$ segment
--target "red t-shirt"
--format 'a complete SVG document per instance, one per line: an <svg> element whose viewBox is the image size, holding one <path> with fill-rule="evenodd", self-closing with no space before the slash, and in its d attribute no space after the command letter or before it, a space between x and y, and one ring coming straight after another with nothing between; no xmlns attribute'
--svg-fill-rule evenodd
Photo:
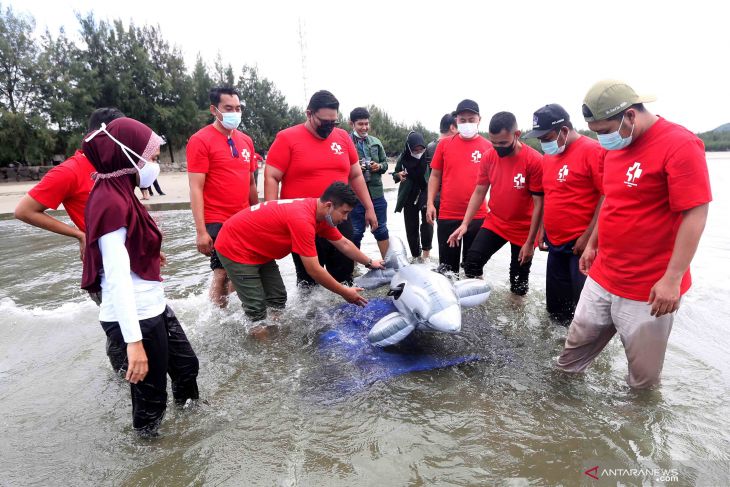
<svg viewBox="0 0 730 487"><path fill-rule="evenodd" d="M581 136L569 145L562 154L543 156L543 176L542 183L545 195L543 223L548 238L551 244L559 246L575 240L583 234L591 222L602 191L602 164L605 151L597 141L585 136Z"/></svg>
<svg viewBox="0 0 730 487"><path fill-rule="evenodd" d="M77 150L74 155L48 172L37 185L32 188L28 194L37 201L48 208L57 209L59 205L63 203L64 208L73 222L81 231L85 231L84 211L93 183L90 175L96 170L82 152Z"/></svg>
<svg viewBox="0 0 730 487"><path fill-rule="evenodd" d="M315 235L334 241L341 239L342 235L337 228L330 227L325 221L316 222L317 199L312 198L289 200L275 200L259 204L241 211L224 223L215 242L216 251L227 258L236 262L246 264L262 264L276 259L280 259L293 252L306 257L316 257Z"/></svg>
<svg viewBox="0 0 730 487"><path fill-rule="evenodd" d="M281 184L280 199L308 197L319 198L328 186L337 181L348 183L351 166L359 161L357 151L347 132L337 127L325 140L318 138L308 131L303 123L283 130L278 133L267 155L266 164L284 172Z"/></svg>
<svg viewBox="0 0 730 487"><path fill-rule="evenodd" d="M431 168L442 171L439 219L452 220L462 220L466 212L470 198L475 188L480 164L492 146L490 142L483 137L479 135L471 139L464 139L458 134L441 140L438 144L431 163ZM483 202L473 219L480 219L486 217L486 206Z"/></svg>
<svg viewBox="0 0 730 487"><path fill-rule="evenodd" d="M598 254L589 275L609 292L625 298L640 301L647 301L652 287L665 273L673 251L678 228L681 222L682 212L710 202L712 198L703 142L685 128L661 118L624 150L607 151L604 160L603 190L606 197L599 215L598 230ZM691 286L689 269L683 277L680 289L682 295Z"/></svg>
<svg viewBox="0 0 730 487"><path fill-rule="evenodd" d="M519 151L501 159L494 149L488 151L479 166L477 185L490 185L489 196L489 211L482 226L496 233L513 244L523 246L528 238L533 209L533 193L542 193L542 155L524 143Z"/></svg>
<svg viewBox="0 0 730 487"><path fill-rule="evenodd" d="M250 175L257 167L253 158L255 153L252 139L238 130L232 131L231 136L239 156L234 158L232 148L228 142L228 137L219 131L212 124L203 128L190 137L186 148L188 173L205 173L206 177L203 191L205 223L222 223L239 211L249 206Z"/></svg>

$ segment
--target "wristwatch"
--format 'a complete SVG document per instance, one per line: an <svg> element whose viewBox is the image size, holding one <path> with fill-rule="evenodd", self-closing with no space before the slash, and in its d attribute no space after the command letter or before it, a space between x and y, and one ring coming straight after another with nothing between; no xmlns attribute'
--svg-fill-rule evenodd
<svg viewBox="0 0 730 487"><path fill-rule="evenodd" d="M372 263L373 261L371 257L366 264L364 264L366 268L370 269L371 267L372 269Z"/></svg>

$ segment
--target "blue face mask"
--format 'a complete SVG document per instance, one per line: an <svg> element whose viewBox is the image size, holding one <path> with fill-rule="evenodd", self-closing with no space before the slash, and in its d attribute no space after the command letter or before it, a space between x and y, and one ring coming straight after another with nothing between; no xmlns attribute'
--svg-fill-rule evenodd
<svg viewBox="0 0 730 487"><path fill-rule="evenodd" d="M567 135L566 138L566 143L561 146L558 145L558 141L562 132L559 132L556 140L547 142L540 141L541 147L543 151L546 155L555 155L560 154L564 152L567 145Z"/></svg>
<svg viewBox="0 0 730 487"><path fill-rule="evenodd" d="M622 118L621 123L617 131L607 134L597 134L598 140L601 146L607 150L620 150L628 146L632 141L632 137L635 125L632 127L630 135L625 138L621 137L620 132L624 119L625 115Z"/></svg>
<svg viewBox="0 0 730 487"><path fill-rule="evenodd" d="M333 228L336 228L337 226L334 222L332 216L333 208L330 212L325 215L325 219L328 225Z"/></svg>
<svg viewBox="0 0 730 487"><path fill-rule="evenodd" d="M224 113L216 108L216 109L222 116L221 124L225 129L230 130L236 129L241 123L242 113L240 112L228 112Z"/></svg>

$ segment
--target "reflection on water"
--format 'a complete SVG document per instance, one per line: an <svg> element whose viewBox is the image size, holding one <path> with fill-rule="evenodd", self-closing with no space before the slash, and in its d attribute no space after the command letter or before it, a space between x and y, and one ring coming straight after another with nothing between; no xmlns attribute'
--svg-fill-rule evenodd
<svg viewBox="0 0 730 487"><path fill-rule="evenodd" d="M0 296L0 434L0 484L249 485L524 485L577 485L589 478L581 472L594 465L679 469L680 485L728 485L730 459L728 335L730 280L721 268L730 260L729 231L722 215L730 209L730 198L719 191L730 181L730 160L714 159L710 165L716 201L693 270L695 288L686 296L671 337L661 389L636 393L625 385L626 364L620 342L614 340L585 376L573 377L557 372L552 365L561 348L566 329L551 324L544 313L544 254L537 255L527 298L514 298L507 288L508 249L503 249L485 269L495 289L487 305L465 311L463 331L460 335L418 335L419 346L441 354L479 354L483 360L447 369L407 374L332 396L331 383L358 374L350 356L324 355L319 345L320 334L338 324L332 311L342 300L320 289L302 297L293 286L295 272L289 257L280 266L291 297L278 334L267 341L252 341L245 332L247 324L235 295L227 310L213 309L207 302L208 262L195 251L191 215L183 210L156 213L170 263L164 272L167 294L201 360L200 389L205 401L192 412L170 408L158 441L141 441L132 434L128 386L112 374L103 351L103 334L96 319L96 308L77 288L80 272L75 243L9 220L0 222L4 257ZM391 232L404 238L402 215L390 215ZM378 253L374 241L368 235L364 248L371 256ZM642 480L623 479L625 484L642 484ZM386 194L392 205L395 193Z"/></svg>

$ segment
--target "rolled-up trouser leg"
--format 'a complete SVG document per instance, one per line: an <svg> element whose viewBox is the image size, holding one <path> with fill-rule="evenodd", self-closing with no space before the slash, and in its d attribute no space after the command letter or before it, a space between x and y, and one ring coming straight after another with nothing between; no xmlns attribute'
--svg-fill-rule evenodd
<svg viewBox="0 0 730 487"><path fill-rule="evenodd" d="M614 297L613 316L615 325L625 349L628 362L628 375L626 380L630 387L641 389L650 387L659 383L664 361L668 339L672 328L675 313L669 314L656 318L650 314L651 306L645 302L631 300L619 297Z"/></svg>
<svg viewBox="0 0 730 487"><path fill-rule="evenodd" d="M171 308L167 306L163 315L167 332L168 352L168 363L167 370L172 382L171 386L174 399L177 405L184 405L187 399L198 399L199 395L197 383L197 378L199 367L199 361L186 336L182 327Z"/></svg>
<svg viewBox="0 0 730 487"><path fill-rule="evenodd" d="M564 348L557 361L557 366L566 372L583 372L610 341L616 332L612 317L612 295L589 277L584 287L572 322L569 328Z"/></svg>
<svg viewBox="0 0 730 487"><path fill-rule="evenodd" d="M219 258L238 295L245 313L252 321L263 320L266 316L266 310L265 293L260 274L260 265L246 264L236 262L219 253Z"/></svg>

